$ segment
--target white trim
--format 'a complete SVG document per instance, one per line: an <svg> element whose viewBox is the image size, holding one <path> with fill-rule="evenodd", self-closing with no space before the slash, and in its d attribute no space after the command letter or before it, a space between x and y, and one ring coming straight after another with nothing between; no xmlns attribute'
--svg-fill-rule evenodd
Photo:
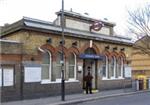
<svg viewBox="0 0 150 105"><path fill-rule="evenodd" d="M121 80L126 78L102 78L102 80Z"/></svg>
<svg viewBox="0 0 150 105"><path fill-rule="evenodd" d="M15 43L21 43L21 42L13 40L8 40L0 39L0 42L4 42Z"/></svg>
<svg viewBox="0 0 150 105"><path fill-rule="evenodd" d="M120 73L118 77L119 78L125 78L123 77L123 73L124 65L123 58L121 56L120 61Z"/></svg>
<svg viewBox="0 0 150 105"><path fill-rule="evenodd" d="M5 67L7 68L3 68L3 75L2 73L3 77L3 86L13 86L14 84L14 68L12 67Z"/></svg>
<svg viewBox="0 0 150 105"><path fill-rule="evenodd" d="M49 57L50 62L49 67L49 78L51 82L52 78L52 68L51 70L52 66L52 63L51 65L52 61L52 58L50 57L52 57L50 52L48 50L49 55L50 59Z"/></svg>
<svg viewBox="0 0 150 105"><path fill-rule="evenodd" d="M64 82L79 82L79 80L71 79L70 79L67 81Z"/></svg>
<svg viewBox="0 0 150 105"><path fill-rule="evenodd" d="M109 78L105 77L102 77L102 80L107 80Z"/></svg>
<svg viewBox="0 0 150 105"><path fill-rule="evenodd" d="M93 40L90 40L90 48L92 48L93 42Z"/></svg>
<svg viewBox="0 0 150 105"><path fill-rule="evenodd" d="M77 65L76 55L77 54L73 53L75 62L74 67L74 78L69 78L69 80L76 80L77 78L77 70L76 63ZM70 65L69 64L69 66L70 66ZM69 72L70 72L70 71L69 70Z"/></svg>
<svg viewBox="0 0 150 105"><path fill-rule="evenodd" d="M109 66L108 57L106 55L107 60L106 58L106 78L108 78Z"/></svg>
<svg viewBox="0 0 150 105"><path fill-rule="evenodd" d="M51 81L47 79L43 79L42 81L41 79L41 84L47 84L51 82Z"/></svg>
<svg viewBox="0 0 150 105"><path fill-rule="evenodd" d="M110 76L111 79L115 78L115 73L116 75L115 71L115 67L116 63L115 60L115 56L113 56L110 63L110 68L113 75L114 76L110 75ZM113 69L112 67L113 65ZM112 60L113 60L113 61L112 62Z"/></svg>
<svg viewBox="0 0 150 105"><path fill-rule="evenodd" d="M51 62L52 64L51 52L50 53L47 49L46 51L42 50L45 51L42 53L48 53L49 55L49 65L48 63L49 67L49 79L42 79L41 77L41 80L44 84L46 80L46 83L52 80L51 74L52 76L51 72L52 74L52 71L51 66L52 68ZM40 47L39 46L39 48L40 48Z"/></svg>
<svg viewBox="0 0 150 105"><path fill-rule="evenodd" d="M56 78L56 82L61 82L62 79L60 78Z"/></svg>
<svg viewBox="0 0 150 105"><path fill-rule="evenodd" d="M118 77L118 79L126 79L123 77Z"/></svg>
<svg viewBox="0 0 150 105"><path fill-rule="evenodd" d="M73 53L75 58L75 62L74 71L74 77L75 81L77 78L77 74L75 73L77 73L77 69L76 64L77 66L76 54Z"/></svg>
<svg viewBox="0 0 150 105"><path fill-rule="evenodd" d="M55 65L56 67L60 67L62 69L61 67L63 66L61 65L61 52L59 51L57 52L57 57L56 57L56 65ZM60 70L58 71L58 69L56 69L58 73L60 73L60 77L57 77L57 73L56 73L56 81L61 81L61 77L62 77L62 70ZM59 59L60 61L57 61L58 57L60 57L60 59ZM64 58L64 62L65 62L65 58ZM64 68L65 68L65 65L64 65ZM64 74L64 77L66 74ZM65 71L64 72L65 73ZM59 55L60 55L60 56Z"/></svg>
<svg viewBox="0 0 150 105"><path fill-rule="evenodd" d="M117 57L113 56L114 61L113 59L114 63L113 67L114 65L113 69L114 73L112 77L112 78L116 78L116 65L117 63L116 58Z"/></svg>
<svg viewBox="0 0 150 105"><path fill-rule="evenodd" d="M123 58L121 58L121 77L124 78L123 76L123 72L124 66Z"/></svg>
<svg viewBox="0 0 150 105"><path fill-rule="evenodd" d="M45 53L45 51L39 47L38 46L38 50L44 53Z"/></svg>
<svg viewBox="0 0 150 105"><path fill-rule="evenodd" d="M101 78L106 79L108 78L108 74L109 70L108 72L109 66L108 58L105 54L105 69L106 75L104 76L102 72L102 75L103 77ZM103 73L103 70L102 71Z"/></svg>
<svg viewBox="0 0 150 105"><path fill-rule="evenodd" d="M61 80L57 81L53 81L45 80L46 81L41 81L41 84L52 84L61 83ZM65 81L65 83L80 82L79 80L67 80L69 81Z"/></svg>

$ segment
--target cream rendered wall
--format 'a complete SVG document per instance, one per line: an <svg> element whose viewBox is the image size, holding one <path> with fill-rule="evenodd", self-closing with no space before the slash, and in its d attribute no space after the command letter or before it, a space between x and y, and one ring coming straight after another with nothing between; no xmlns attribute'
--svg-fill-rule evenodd
<svg viewBox="0 0 150 105"><path fill-rule="evenodd" d="M145 54L135 54L137 55L133 55L132 58L132 69L135 70L150 70L150 56Z"/></svg>
<svg viewBox="0 0 150 105"><path fill-rule="evenodd" d="M89 31L90 24L78 21L69 19L66 19L66 27L71 28L82 30L87 31Z"/></svg>
<svg viewBox="0 0 150 105"><path fill-rule="evenodd" d="M84 31L91 31L89 29L91 24L90 24L83 22L70 19L66 19L66 27L70 28L77 29ZM110 35L110 28L106 27L101 27L103 28L99 31L96 31L92 30L92 32L101 34Z"/></svg>

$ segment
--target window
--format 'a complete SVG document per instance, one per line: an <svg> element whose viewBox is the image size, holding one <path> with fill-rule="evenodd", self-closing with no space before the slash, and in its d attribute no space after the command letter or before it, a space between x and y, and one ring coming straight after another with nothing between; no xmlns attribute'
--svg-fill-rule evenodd
<svg viewBox="0 0 150 105"><path fill-rule="evenodd" d="M51 81L51 53L50 52L46 50L43 54L42 61L42 81Z"/></svg>
<svg viewBox="0 0 150 105"><path fill-rule="evenodd" d="M121 60L122 59L118 58L117 67L117 74L116 72L117 75L117 79L121 74Z"/></svg>
<svg viewBox="0 0 150 105"><path fill-rule="evenodd" d="M0 86L13 86L14 84L14 68L8 67L4 67L6 68L0 68Z"/></svg>
<svg viewBox="0 0 150 105"><path fill-rule="evenodd" d="M76 55L73 53L71 53L68 60L69 62L69 79L74 79L75 81L76 77Z"/></svg>
<svg viewBox="0 0 150 105"><path fill-rule="evenodd" d="M60 81L61 79L61 68L62 70L61 65L61 60L62 54L61 56L62 53L61 52L57 52L56 63L56 81Z"/></svg>
<svg viewBox="0 0 150 105"><path fill-rule="evenodd" d="M117 61L116 57L113 57L114 61L114 66L113 64L114 70L114 76L112 77L116 78L116 74L117 66Z"/></svg>
<svg viewBox="0 0 150 105"><path fill-rule="evenodd" d="M109 67L108 58L109 57L105 56L105 59L102 70L103 79L107 79L108 77L108 70L109 69L108 65Z"/></svg>
<svg viewBox="0 0 150 105"><path fill-rule="evenodd" d="M124 62L122 57L121 56L118 60L117 75L117 77L122 78L123 78L123 74L124 66Z"/></svg>
<svg viewBox="0 0 150 105"><path fill-rule="evenodd" d="M120 79L118 78L122 79L124 76L124 61L123 57L121 57L117 59L116 58L115 56L112 56L110 60L110 62L107 56L105 56L105 61L103 65L102 71L103 79L118 79L116 78Z"/></svg>
<svg viewBox="0 0 150 105"><path fill-rule="evenodd" d="M124 76L124 59L122 57L121 62L121 75L120 75L122 79Z"/></svg>
<svg viewBox="0 0 150 105"><path fill-rule="evenodd" d="M110 62L109 67L109 77L111 78L115 78L116 72L116 58L117 57L113 56Z"/></svg>

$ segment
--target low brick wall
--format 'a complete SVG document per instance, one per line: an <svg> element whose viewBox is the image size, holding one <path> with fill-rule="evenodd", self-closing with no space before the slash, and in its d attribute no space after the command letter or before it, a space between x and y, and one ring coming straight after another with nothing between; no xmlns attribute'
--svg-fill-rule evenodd
<svg viewBox="0 0 150 105"><path fill-rule="evenodd" d="M132 87L132 80L130 79L125 80L127 79L121 79L123 80L101 80L99 86L99 90L105 90L116 89L120 89Z"/></svg>
<svg viewBox="0 0 150 105"><path fill-rule="evenodd" d="M12 101L16 100L20 100L21 98L25 99L29 99L38 98L45 97L56 96L61 95L61 83L52 83L48 84L34 83L24 83L23 93L23 97L21 97L20 90L20 88L16 88L15 86L13 87L9 87L3 88L1 100L1 102ZM65 85L65 94L69 94L80 93L82 92L82 88L80 82L66 82Z"/></svg>
<svg viewBox="0 0 150 105"><path fill-rule="evenodd" d="M11 101L16 100L20 100L20 90L18 88L14 87L10 86L12 87L0 88L2 89L1 94L1 102Z"/></svg>
<svg viewBox="0 0 150 105"><path fill-rule="evenodd" d="M28 83L24 84L24 93L23 91L24 95L23 94L24 98L25 99L36 98L43 97L54 96L61 95L61 83L52 83L48 84L34 83ZM81 93L82 92L82 88L81 87L80 82L66 82L65 85L65 94Z"/></svg>

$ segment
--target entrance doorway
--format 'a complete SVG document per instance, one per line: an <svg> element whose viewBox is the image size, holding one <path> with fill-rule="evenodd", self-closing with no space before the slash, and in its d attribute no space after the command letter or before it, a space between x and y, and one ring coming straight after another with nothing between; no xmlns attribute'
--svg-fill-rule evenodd
<svg viewBox="0 0 150 105"><path fill-rule="evenodd" d="M88 69L86 68L90 67L90 73L91 73L93 77L92 82L92 89L97 89L97 73L98 75L97 70L97 64L99 56L97 55L95 50L92 48L87 48L84 52L84 53L81 57L83 60L83 78L87 75L88 71ZM83 89L85 89L85 85L86 87L85 82L83 79Z"/></svg>
<svg viewBox="0 0 150 105"><path fill-rule="evenodd" d="M139 80L139 90L143 90L144 88L144 81L143 80Z"/></svg>
<svg viewBox="0 0 150 105"><path fill-rule="evenodd" d="M90 68L90 73L91 73L93 77L92 82L92 89L97 89L97 60L91 59L84 59L83 62L83 79L88 73L88 69L86 68L90 67L91 69ZM85 83L83 83L83 87L85 90Z"/></svg>

